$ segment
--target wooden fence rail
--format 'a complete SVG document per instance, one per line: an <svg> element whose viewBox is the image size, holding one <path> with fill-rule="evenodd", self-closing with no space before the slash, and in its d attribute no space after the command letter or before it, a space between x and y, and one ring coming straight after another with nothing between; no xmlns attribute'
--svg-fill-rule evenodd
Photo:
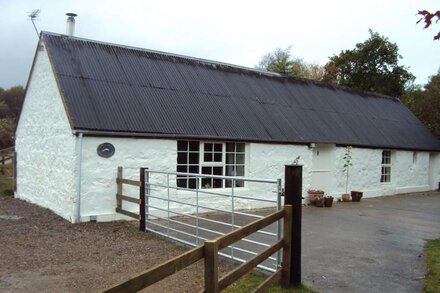
<svg viewBox="0 0 440 293"><path fill-rule="evenodd" d="M123 167L119 166L117 170L117 176L116 181L117 185L116 202L116 212L135 219L137 220L141 220L141 213L137 214L131 211L129 211L123 208L123 200L128 202L133 203L140 205L141 201L141 198L137 198L126 195L123 192L123 184L141 187L141 181L132 180L123 178Z"/></svg>
<svg viewBox="0 0 440 293"><path fill-rule="evenodd" d="M301 281L301 245L301 219L302 166L288 165L285 172L285 203L284 208L265 217L250 223L215 239L205 241L204 244L170 260L154 267L125 282L104 291L108 293L123 292L137 292L187 267L204 258L205 284L203 292L208 293L216 293L226 288L266 259L283 248L282 262L281 267L258 286L253 292L263 292L269 287L280 279L283 286L288 288L292 285L298 285ZM284 227L283 232L283 238L254 257L242 264L219 279L218 272L218 252L222 249L263 228L283 218ZM127 181L122 180L122 168L118 167L118 194L122 195L122 184ZM146 180L142 176L146 169L141 168L141 183ZM145 192L145 184L139 184L141 192ZM118 196L118 204L124 200L124 196ZM140 196L141 207L146 203ZM299 225L294 222L299 221Z"/></svg>
<svg viewBox="0 0 440 293"><path fill-rule="evenodd" d="M228 233L213 240L209 240L205 242L205 288L204 292L215 293L222 290L256 267L260 263L279 250L284 249L283 257L290 258L290 253L291 247L289 242L285 242L283 238L262 252L239 266L218 280L218 251L265 227L283 218L290 223L292 219L292 206L284 206L284 208L261 219L246 225L241 228ZM277 272L264 282L266 285L254 292L261 292L276 281L280 273Z"/></svg>
<svg viewBox="0 0 440 293"><path fill-rule="evenodd" d="M0 150L0 176L12 178L14 173L14 169L15 155L14 147L9 148Z"/></svg>
<svg viewBox="0 0 440 293"><path fill-rule="evenodd" d="M109 289L103 292L111 293L128 292L137 292L179 271L196 262L204 257L204 251L203 246L199 246L183 254L163 263L152 268L127 281Z"/></svg>

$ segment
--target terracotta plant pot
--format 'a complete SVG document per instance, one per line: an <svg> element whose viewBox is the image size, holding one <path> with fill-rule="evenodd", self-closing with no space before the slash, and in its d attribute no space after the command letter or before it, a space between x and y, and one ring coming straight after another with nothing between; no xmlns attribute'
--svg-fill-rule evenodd
<svg viewBox="0 0 440 293"><path fill-rule="evenodd" d="M316 207L322 207L320 208L324 207L324 198L319 198L314 201L316 202L314 202Z"/></svg>
<svg viewBox="0 0 440 293"><path fill-rule="evenodd" d="M342 201L345 202L349 202L350 200L350 194L346 193L347 194L342 194Z"/></svg>
<svg viewBox="0 0 440 293"><path fill-rule="evenodd" d="M308 193L308 198L309 204L314 204L317 199L324 196L324 191L313 190L309 190Z"/></svg>
<svg viewBox="0 0 440 293"><path fill-rule="evenodd" d="M351 191L351 197L353 202L360 202L361 199L363 195L363 192L355 191Z"/></svg>
<svg viewBox="0 0 440 293"><path fill-rule="evenodd" d="M324 200L324 206L327 207L332 207L333 201L333 197L325 197Z"/></svg>

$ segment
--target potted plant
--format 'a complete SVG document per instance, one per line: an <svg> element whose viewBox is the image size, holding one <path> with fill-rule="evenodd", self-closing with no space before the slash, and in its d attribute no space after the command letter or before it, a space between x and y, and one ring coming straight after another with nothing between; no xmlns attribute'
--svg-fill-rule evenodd
<svg viewBox="0 0 440 293"><path fill-rule="evenodd" d="M342 200L345 202L350 201L350 194L348 194L348 190L349 174L350 166L352 166L352 162L351 164L352 159L351 154L352 150L352 146L347 146L346 145L345 152L343 159L344 163L343 168L343 173L347 174L346 175L345 188L345 192L346 193L342 194Z"/></svg>
<svg viewBox="0 0 440 293"><path fill-rule="evenodd" d="M325 196L324 199L324 206L327 207L332 207L333 201L334 198L331 196Z"/></svg>
<svg viewBox="0 0 440 293"><path fill-rule="evenodd" d="M351 197L353 202L360 202L361 199L363 195L363 192L357 191L351 191Z"/></svg>
<svg viewBox="0 0 440 293"><path fill-rule="evenodd" d="M325 199L324 201L324 196L320 196L316 198L314 202L315 206L318 207L322 207L320 208L324 207Z"/></svg>
<svg viewBox="0 0 440 293"><path fill-rule="evenodd" d="M317 189L309 189L308 192L308 196L309 204L314 204L317 198L325 196L324 195L324 191Z"/></svg>

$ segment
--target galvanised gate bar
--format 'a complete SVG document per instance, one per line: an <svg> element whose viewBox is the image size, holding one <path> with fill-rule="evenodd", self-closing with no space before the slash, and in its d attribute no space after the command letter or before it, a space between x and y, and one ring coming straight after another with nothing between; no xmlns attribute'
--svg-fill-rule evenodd
<svg viewBox="0 0 440 293"><path fill-rule="evenodd" d="M200 245L206 240L215 238L231 231L282 208L281 196L282 192L281 179L276 180L188 173L155 171L141 167L141 191L144 195L144 203L140 204L146 208L140 212L145 214L143 226L145 231L154 233L194 247ZM223 249L219 254L223 256L239 262L244 262L275 243L281 238L281 220ZM280 267L281 257L281 250L261 264L259 268L269 271L274 272ZM182 178L195 180L195 188L188 188L178 187L176 181ZM230 186L230 188L207 188L205 183L214 181L218 182L223 181L228 184L220 184L220 186Z"/></svg>

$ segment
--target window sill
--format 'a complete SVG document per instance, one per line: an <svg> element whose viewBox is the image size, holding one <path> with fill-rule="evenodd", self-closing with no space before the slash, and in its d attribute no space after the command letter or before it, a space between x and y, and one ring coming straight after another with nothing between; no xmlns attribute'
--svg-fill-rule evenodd
<svg viewBox="0 0 440 293"><path fill-rule="evenodd" d="M177 194L187 195L190 194L195 194L197 191L202 194L208 194L212 193L215 197L216 194L213 193L222 193L223 195L230 196L232 192L233 188L227 188L213 188L193 189L177 190ZM234 189L234 193L237 192L248 191L248 189L245 185L245 187L235 187Z"/></svg>

